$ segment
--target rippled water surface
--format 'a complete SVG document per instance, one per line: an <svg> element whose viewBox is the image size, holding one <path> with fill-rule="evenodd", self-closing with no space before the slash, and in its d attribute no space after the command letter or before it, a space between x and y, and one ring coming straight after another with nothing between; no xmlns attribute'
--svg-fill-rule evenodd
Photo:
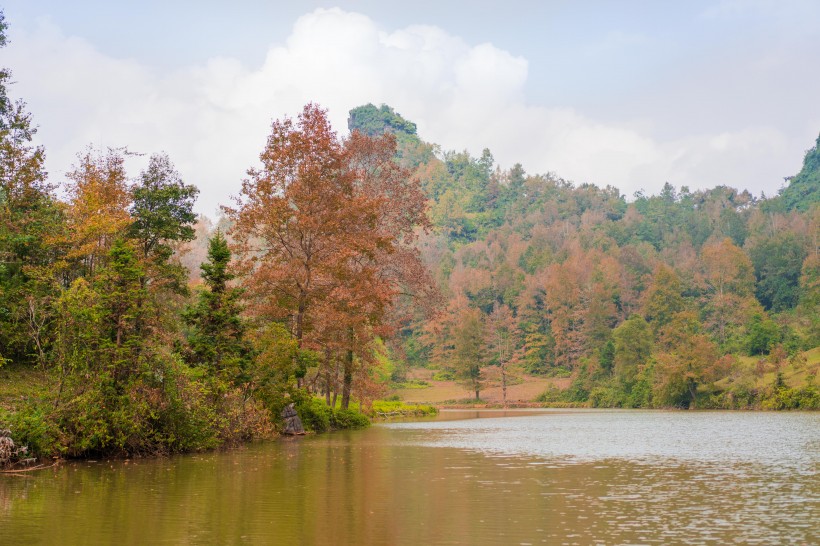
<svg viewBox="0 0 820 546"><path fill-rule="evenodd" d="M29 476L0 476L0 544L728 544L820 544L820 413L661 412L580 410L532 412L444 412L438 420L378 425L367 430L261 443L233 451L155 460L77 462Z"/></svg>

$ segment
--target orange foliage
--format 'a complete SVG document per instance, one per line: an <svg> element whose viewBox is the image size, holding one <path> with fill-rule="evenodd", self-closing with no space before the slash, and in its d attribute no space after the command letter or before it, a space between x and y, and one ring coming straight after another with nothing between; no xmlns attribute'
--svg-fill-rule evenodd
<svg viewBox="0 0 820 546"><path fill-rule="evenodd" d="M67 255L67 259L79 261L82 269L81 274L91 279L99 268L116 237L120 236L131 220L128 210L130 195L126 180L123 154L121 150L110 149L104 154L89 149L85 154L78 157L79 162L67 176L71 182L66 187L70 199L67 215L70 250Z"/></svg>

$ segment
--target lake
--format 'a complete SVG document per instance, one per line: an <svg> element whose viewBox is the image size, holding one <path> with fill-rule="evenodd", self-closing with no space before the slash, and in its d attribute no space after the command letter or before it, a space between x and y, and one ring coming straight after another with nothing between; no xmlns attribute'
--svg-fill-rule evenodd
<svg viewBox="0 0 820 546"><path fill-rule="evenodd" d="M150 460L75 462L24 476L0 476L0 544L627 544L820 544L820 413L614 411L610 410L480 411L445 411L435 420L380 424L364 430L256 443L234 450Z"/></svg>

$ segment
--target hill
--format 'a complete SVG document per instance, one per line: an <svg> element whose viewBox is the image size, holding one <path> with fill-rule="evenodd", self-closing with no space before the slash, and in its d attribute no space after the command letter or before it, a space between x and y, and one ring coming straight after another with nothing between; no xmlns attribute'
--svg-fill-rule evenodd
<svg viewBox="0 0 820 546"><path fill-rule="evenodd" d="M489 149L476 158L465 152L443 151L421 140L414 125L387 106L366 105L351 111L350 129L396 133L401 142L398 160L414 167L426 193L434 230L420 239L420 251L439 284L446 302L433 320L418 316L401 331L407 366L448 370L472 391L483 389L486 372L508 365L529 374L573 377L572 399L616 406L694 406L731 395L733 387L725 379L744 370L745 358L768 358L773 352L791 359L820 345L818 318L818 242L820 208L817 204L818 147L808 151L802 171L778 197L758 200L747 191L723 186L694 191L666 184L658 195L637 194L630 201L615 188L573 183L553 173L529 174L519 163L507 170L498 168ZM401 152L423 148L430 152L421 156Z"/></svg>

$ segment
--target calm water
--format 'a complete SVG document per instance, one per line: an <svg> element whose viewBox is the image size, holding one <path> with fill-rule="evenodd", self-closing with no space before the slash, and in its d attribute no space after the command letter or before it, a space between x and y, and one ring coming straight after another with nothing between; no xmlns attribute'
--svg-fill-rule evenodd
<svg viewBox="0 0 820 546"><path fill-rule="evenodd" d="M548 411L544 412L444 412L439 420L374 426L368 430L262 443L234 451L152 460L77 463L27 476L0 476L0 544L642 544L820 544L820 413L769 413L597 411Z"/></svg>

